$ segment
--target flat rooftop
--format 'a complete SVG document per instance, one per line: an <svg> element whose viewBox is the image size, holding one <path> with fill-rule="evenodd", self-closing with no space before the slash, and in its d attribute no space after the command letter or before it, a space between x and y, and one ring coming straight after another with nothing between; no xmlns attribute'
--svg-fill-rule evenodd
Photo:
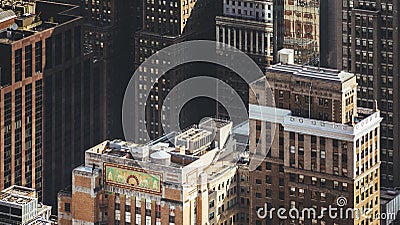
<svg viewBox="0 0 400 225"><path fill-rule="evenodd" d="M209 128L199 128L195 126L180 133L176 132L172 132L146 144L137 144L132 142L119 140L105 141L97 145L86 151L86 153L115 157L125 160L133 160L146 163L146 162L150 162L158 164L162 164L173 167L180 168L184 167L198 160L211 151L216 149L214 138ZM230 128L230 122L222 120L213 119L215 122L217 129L225 128L225 126ZM205 126L201 122L198 127Z"/></svg>
<svg viewBox="0 0 400 225"><path fill-rule="evenodd" d="M291 74L294 76L310 78L323 80L333 82L338 82L342 83L354 77L354 74L346 72L328 68L321 68L310 66L306 66L291 64L277 64L268 68L268 72L273 73L279 73L277 72Z"/></svg>
<svg viewBox="0 0 400 225"><path fill-rule="evenodd" d="M20 2L16 5L12 5L12 3L7 1L0 2L0 27L2 23L7 23L10 19L14 19L15 23L6 29L0 31L0 43L8 44L28 37L35 34L72 21L80 18L79 16L73 15L73 10L77 9L79 6L67 4L47 1L39 1L33 2Z"/></svg>
<svg viewBox="0 0 400 225"><path fill-rule="evenodd" d="M0 203L11 203L15 204L22 205L26 204L36 199L37 199L36 193L35 189L17 186L12 186L0 192Z"/></svg>

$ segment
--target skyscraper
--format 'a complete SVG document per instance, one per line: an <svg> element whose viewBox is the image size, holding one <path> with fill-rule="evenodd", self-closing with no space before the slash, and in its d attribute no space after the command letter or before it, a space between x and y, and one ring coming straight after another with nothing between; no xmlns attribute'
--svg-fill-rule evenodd
<svg viewBox="0 0 400 225"><path fill-rule="evenodd" d="M319 216L322 209L330 206L340 208L370 209L374 215L380 211L379 193L380 189L379 172L380 161L379 156L379 129L381 118L378 109L356 108L356 95L357 85L355 76L349 73L323 68L305 67L293 65L273 65L267 72L267 79L273 91L277 107L276 109L264 105L266 101L265 84L263 79L253 84L256 94L250 98L250 137L250 150L254 152L254 157L266 156L262 163L253 171L249 174L251 186L250 193L250 224L361 224L366 222L365 217L357 218L340 217L332 218L326 213L323 217L302 216L283 220L277 216L265 218L260 218L257 214L261 207L266 212L283 208L287 210L295 208L301 212L304 209L314 209ZM348 205L339 205L338 198L345 198ZM367 221L371 224L379 224L379 219Z"/></svg>
<svg viewBox="0 0 400 225"><path fill-rule="evenodd" d="M83 26L83 46L85 55L92 55L93 59L102 66L103 79L98 87L104 90L102 100L107 106L104 112L107 116L103 125L104 127L98 130L109 138L122 137L121 116L122 101L125 91L125 89L134 70L135 43L134 38L134 33L140 29L142 16L141 6L141 1L119 0L121 1L100 0L102 1L79 1L80 13L84 19Z"/></svg>
<svg viewBox="0 0 400 225"><path fill-rule="evenodd" d="M146 105L146 111L144 115L141 111L136 113L139 117L136 122L135 127L139 128L140 132L134 138L138 143L150 141L144 135L143 131L147 129L150 138L154 139L163 135L163 131L162 124L164 120L161 114L163 108L168 108L164 103L165 98L169 92L175 85L184 80L194 76L198 72L190 66L179 66L169 71L156 82L154 77L158 75L159 68L166 62L156 63L150 68L141 68L139 67L145 60L158 51L166 47L183 41L199 39L204 40L211 40L215 39L215 19L216 13L220 7L219 1L207 0L200 0L194 1L186 0L160 1L143 1L143 12L142 29L135 34L135 68L151 75L147 76L140 76L135 83L137 90L139 90L138 96L135 100L135 105ZM152 90L148 99L144 99L143 93L150 89ZM192 121L187 115L184 120Z"/></svg>
<svg viewBox="0 0 400 225"><path fill-rule="evenodd" d="M1 28L0 35L0 51L2 56L0 57L1 93L1 127L3 127L1 134L0 163L0 181L0 190L7 188L14 184L28 186L36 189L41 197L43 187L42 176L42 151L43 125L42 82L44 66L43 56L45 52L44 47L45 36L50 36L50 32L44 32L36 34L28 30L22 31L15 30L20 23L29 19L29 17L23 18L17 16L18 12L10 9L5 5L0 5ZM35 4L29 4L26 12L34 12L35 8ZM25 41L24 38L29 38L29 41ZM13 29L9 28L13 25ZM42 27L46 25L45 22Z"/></svg>
<svg viewBox="0 0 400 225"><path fill-rule="evenodd" d="M275 47L273 30L274 24L274 6L272 0L258 1L224 0L222 4L223 10L222 15L216 17L216 40L219 44L216 51L220 51L224 55L221 43L232 46L242 51L252 58L262 71L265 71L268 66L270 66L273 60L274 47ZM249 89L248 84L232 71L226 68L218 67L215 69L219 79L230 85L240 96L247 108L248 103ZM218 104L217 116L223 118L234 120L238 118L231 118L227 111L239 110L240 106L233 104L223 106ZM229 90L224 90L220 87L216 87L218 90L218 101L226 102L230 102L233 96Z"/></svg>
<svg viewBox="0 0 400 225"><path fill-rule="evenodd" d="M332 46L337 53L336 62L330 62L332 67L349 71L356 74L359 86L358 91L358 106L371 108L377 101L383 119L381 133L381 157L382 161L381 172L382 185L389 187L400 186L400 142L399 117L400 119L399 72L400 61L399 54L399 12L400 2L395 0L377 1L368 0L366 1L336 1L332 17L335 17L343 23L336 23L341 34L337 36L338 41L336 46Z"/></svg>
<svg viewBox="0 0 400 225"><path fill-rule="evenodd" d="M11 28L7 25L1 33L0 45L2 56L0 60L3 101L5 112L1 113L5 128L1 138L4 145L1 149L1 178L5 180L1 187L2 189L14 184L28 186L36 189L40 199L43 197L45 202L53 205L56 201L56 194L58 190L70 183L70 172L73 167L82 163L83 158L81 152L82 147L93 144L104 138L101 128L94 124L105 122L103 95L104 91L101 87L103 79L99 64L94 63L91 55L83 56L82 45L82 17L73 15L77 7L73 5L40 1L32 2L23 2L3 1L1 7L11 18L16 23Z"/></svg>
<svg viewBox="0 0 400 225"><path fill-rule="evenodd" d="M228 0L223 2L223 14L216 17L216 41L235 47L249 55L259 66L263 70L272 63L273 55L273 49L274 45L273 40L273 23L274 7L272 1L236 1Z"/></svg>

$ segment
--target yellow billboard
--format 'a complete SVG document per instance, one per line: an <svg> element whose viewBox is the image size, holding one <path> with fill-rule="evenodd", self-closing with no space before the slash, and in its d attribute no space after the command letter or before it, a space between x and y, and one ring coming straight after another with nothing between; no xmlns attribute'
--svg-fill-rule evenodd
<svg viewBox="0 0 400 225"><path fill-rule="evenodd" d="M136 190L136 191L154 194L162 194L162 174L160 173L145 170L138 168L126 166L107 163L103 163L103 175L105 184L111 186L115 186L121 188Z"/></svg>

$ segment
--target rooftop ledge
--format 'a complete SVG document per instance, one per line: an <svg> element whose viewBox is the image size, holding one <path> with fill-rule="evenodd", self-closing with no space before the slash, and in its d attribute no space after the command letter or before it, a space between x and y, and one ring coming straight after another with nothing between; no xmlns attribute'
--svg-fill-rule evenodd
<svg viewBox="0 0 400 225"><path fill-rule="evenodd" d="M281 123L286 131L299 132L306 134L320 136L322 135L329 138L351 141L363 135L368 131L376 127L382 120L379 111L371 111L371 114L361 120L357 124L351 125L319 120L300 117L292 116L289 110L286 110L272 107L262 106L251 104L249 108L250 119L254 119L268 122ZM366 109L362 109L364 113Z"/></svg>

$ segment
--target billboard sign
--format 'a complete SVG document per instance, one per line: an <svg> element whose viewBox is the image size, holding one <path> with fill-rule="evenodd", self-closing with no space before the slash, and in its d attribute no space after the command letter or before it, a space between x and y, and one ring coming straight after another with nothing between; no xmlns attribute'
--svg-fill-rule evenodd
<svg viewBox="0 0 400 225"><path fill-rule="evenodd" d="M162 194L162 188L161 184L162 180L162 174L160 173L145 170L138 168L126 166L107 163L104 163L103 167L103 171L104 181L106 185L111 186L128 189L153 194Z"/></svg>

